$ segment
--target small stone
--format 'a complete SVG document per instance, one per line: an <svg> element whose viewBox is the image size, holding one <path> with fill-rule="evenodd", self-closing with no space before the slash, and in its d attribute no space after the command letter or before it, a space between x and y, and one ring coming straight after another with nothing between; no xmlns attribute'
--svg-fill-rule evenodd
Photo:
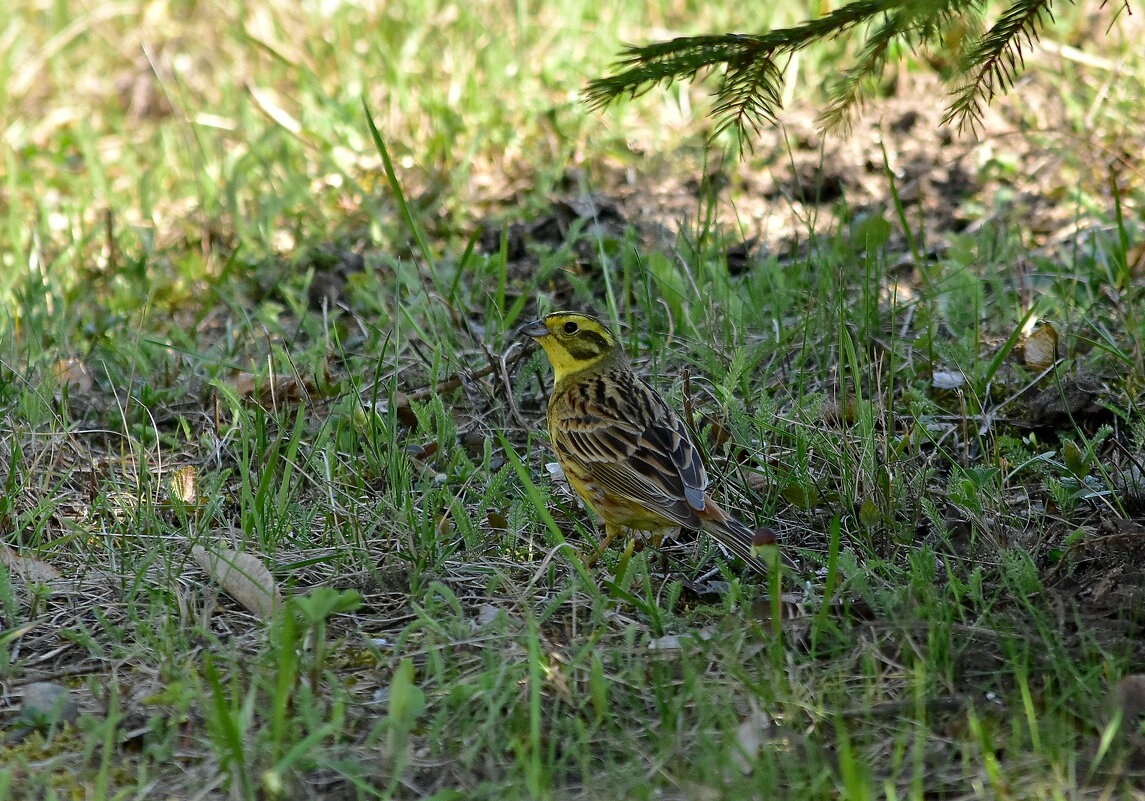
<svg viewBox="0 0 1145 801"><path fill-rule="evenodd" d="M74 723L78 717L79 705L66 687L46 682L36 682L25 685L23 689L23 703L20 716L22 723L33 728L44 729L63 723Z"/></svg>

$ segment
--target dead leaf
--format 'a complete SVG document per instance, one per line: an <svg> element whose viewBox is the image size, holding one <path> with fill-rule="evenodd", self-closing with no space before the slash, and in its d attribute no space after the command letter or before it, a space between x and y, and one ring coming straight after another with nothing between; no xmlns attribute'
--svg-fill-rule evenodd
<svg viewBox="0 0 1145 801"><path fill-rule="evenodd" d="M195 505L197 501L196 480L196 472L193 466L188 465L176 471L171 478L171 494L173 498L187 505Z"/></svg>
<svg viewBox="0 0 1145 801"><path fill-rule="evenodd" d="M1040 371L1048 369L1057 359L1058 334L1052 324L1047 322L1042 325L1026 338L1023 343L1023 356L1025 364L1033 370Z"/></svg>
<svg viewBox="0 0 1145 801"><path fill-rule="evenodd" d="M1135 503L1145 503L1145 472L1140 465L1145 463L1145 456L1138 455L1134 463L1127 469L1115 474L1115 485L1128 499Z"/></svg>
<svg viewBox="0 0 1145 801"><path fill-rule="evenodd" d="M301 403L324 393L316 376L301 377L288 373L276 373L268 377L248 371L237 372L231 376L230 385L237 397L245 401L252 401L264 406L273 406L284 403ZM327 368L325 371L323 385L329 385L332 378Z"/></svg>
<svg viewBox="0 0 1145 801"><path fill-rule="evenodd" d="M759 752L764 743L771 739L773 724L769 715L761 710L752 701L750 713L741 723L737 730L736 741L739 748L732 753L732 758L743 774L749 774L753 771L754 765L758 758Z"/></svg>
<svg viewBox="0 0 1145 801"><path fill-rule="evenodd" d="M1112 416L1102 400L1111 396L1111 389L1102 380L1083 374L1075 374L1033 393L1028 399L1029 411L1026 423L1033 426L1051 426L1067 420L1074 424L1082 417Z"/></svg>
<svg viewBox="0 0 1145 801"><path fill-rule="evenodd" d="M61 387L67 386L70 392L83 394L91 391L93 387L93 382L90 374L84 362L77 358L65 358L55 363L51 369L51 373Z"/></svg>
<svg viewBox="0 0 1145 801"><path fill-rule="evenodd" d="M425 461L431 459L436 453L439 445L435 442L431 442L425 445L410 444L406 447L406 451L414 460Z"/></svg>
<svg viewBox="0 0 1145 801"><path fill-rule="evenodd" d="M240 372L232 376L230 384L236 395L241 398L248 399L255 393L257 376L251 372Z"/></svg>
<svg viewBox="0 0 1145 801"><path fill-rule="evenodd" d="M220 547L212 551L195 544L192 548L192 556L201 569L209 575L224 591L245 608L264 620L268 620L282 600L272 574L259 558L251 554Z"/></svg>
<svg viewBox="0 0 1145 801"><path fill-rule="evenodd" d="M491 624L505 611L499 607L486 603L480 605L478 612L475 618L470 620L470 626L475 629L481 628Z"/></svg>
<svg viewBox="0 0 1145 801"><path fill-rule="evenodd" d="M819 502L818 488L810 482L803 482L793 481L781 490L780 495L790 503L798 508L808 510L813 509Z"/></svg>
<svg viewBox="0 0 1145 801"><path fill-rule="evenodd" d="M710 640L715 635L715 631L708 628L682 634L671 634L662 636L649 641L648 650L667 651L681 651L684 645L692 642L696 639L703 641Z"/></svg>
<svg viewBox="0 0 1145 801"><path fill-rule="evenodd" d="M482 458L486 446L486 442L490 439L482 430L472 423L467 423L467 427L458 430L458 440L461 445L471 457L478 459Z"/></svg>
<svg viewBox="0 0 1145 801"><path fill-rule="evenodd" d="M60 579L60 574L56 569L46 562L33 558L20 556L15 551L5 544L0 544L0 563L13 574L18 576L29 584L44 584Z"/></svg>
<svg viewBox="0 0 1145 801"><path fill-rule="evenodd" d="M944 390L953 390L963 386L966 382L966 377L961 371L951 371L941 370L932 372L932 386L937 389Z"/></svg>
<svg viewBox="0 0 1145 801"><path fill-rule="evenodd" d="M649 642L648 647L651 650L661 650L678 651L682 649L681 635L665 635Z"/></svg>
<svg viewBox="0 0 1145 801"><path fill-rule="evenodd" d="M410 429L416 429L418 425L418 417L411 407L409 399L404 394L398 393L395 399L395 414L399 422L406 427Z"/></svg>
<svg viewBox="0 0 1145 801"><path fill-rule="evenodd" d="M1140 242L1126 253L1126 261L1130 271L1130 275L1135 278L1139 278L1145 275L1145 242Z"/></svg>
<svg viewBox="0 0 1145 801"><path fill-rule="evenodd" d="M1121 733L1139 742L1145 739L1141 726L1145 723L1145 674L1130 674L1117 681L1111 689L1109 697L1109 714L1113 715L1120 711L1121 717Z"/></svg>
<svg viewBox="0 0 1145 801"><path fill-rule="evenodd" d="M773 483L772 479L769 474L761 472L751 471L746 474L746 483L749 489L761 493L765 493L769 490Z"/></svg>
<svg viewBox="0 0 1145 801"><path fill-rule="evenodd" d="M416 412L412 409L410 398L403 393L394 393L393 398L379 398L373 407L377 414L384 417L392 409L396 418L401 425L411 430L417 430L419 423Z"/></svg>
<svg viewBox="0 0 1145 801"><path fill-rule="evenodd" d="M712 450L720 450L734 441L732 434L713 415L704 415L701 420L700 425L702 429L707 424L708 438Z"/></svg>
<svg viewBox="0 0 1145 801"><path fill-rule="evenodd" d="M854 424L856 407L854 398L844 398L837 400L831 400L823 404L820 411L822 423L827 426L846 425Z"/></svg>

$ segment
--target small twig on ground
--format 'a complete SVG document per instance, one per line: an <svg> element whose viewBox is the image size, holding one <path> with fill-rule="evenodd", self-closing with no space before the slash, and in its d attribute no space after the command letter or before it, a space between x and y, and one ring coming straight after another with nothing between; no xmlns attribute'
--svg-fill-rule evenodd
<svg viewBox="0 0 1145 801"><path fill-rule="evenodd" d="M524 419L519 410L512 392L512 388L509 376L509 362L512 361L514 368L525 353L525 345L520 342L514 342L499 358L486 348L487 354L491 361L491 366L498 368L499 374L505 390L505 398L508 404L513 421L523 430L529 430L530 426Z"/></svg>
<svg viewBox="0 0 1145 801"><path fill-rule="evenodd" d="M449 377L435 384L428 385L412 391L407 396L410 400L421 401L433 395L452 391L461 387L465 382L486 377L496 372L500 373L507 389L509 385L507 378L508 374L525 355L524 346L515 342L501 357L490 357L490 363L476 370L461 370ZM519 413L513 405L514 416L519 418ZM487 348L485 353L490 354ZM510 404L512 399L510 394Z"/></svg>
<svg viewBox="0 0 1145 801"><path fill-rule="evenodd" d="M412 400L422 401L433 395L452 391L460 387L467 380L479 379L490 375L497 369L496 365L491 364L473 371L465 371L466 378L463 378L460 371L449 378L434 384L428 385L412 392L407 396Z"/></svg>

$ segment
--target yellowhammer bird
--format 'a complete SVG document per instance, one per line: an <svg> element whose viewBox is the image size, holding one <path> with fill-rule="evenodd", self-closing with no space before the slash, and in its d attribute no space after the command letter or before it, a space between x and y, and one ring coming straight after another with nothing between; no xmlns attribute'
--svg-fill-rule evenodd
<svg viewBox="0 0 1145 801"><path fill-rule="evenodd" d="M632 373L622 346L599 320L577 312L559 311L522 327L520 332L538 340L553 366L556 380L548 404L548 426L552 445L571 486L605 521L605 546L624 529L653 532L680 527L702 529L761 573L768 566L756 556L754 532L721 509L705 491L708 483L704 464L683 423L653 388Z"/></svg>

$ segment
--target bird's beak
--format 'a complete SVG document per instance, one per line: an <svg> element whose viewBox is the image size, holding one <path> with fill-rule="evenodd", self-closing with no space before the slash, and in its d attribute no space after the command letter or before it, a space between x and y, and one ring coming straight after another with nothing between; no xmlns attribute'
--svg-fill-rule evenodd
<svg viewBox="0 0 1145 801"><path fill-rule="evenodd" d="M552 333L545 324L543 320L537 320L522 326L518 331L518 335L527 336L539 339Z"/></svg>

